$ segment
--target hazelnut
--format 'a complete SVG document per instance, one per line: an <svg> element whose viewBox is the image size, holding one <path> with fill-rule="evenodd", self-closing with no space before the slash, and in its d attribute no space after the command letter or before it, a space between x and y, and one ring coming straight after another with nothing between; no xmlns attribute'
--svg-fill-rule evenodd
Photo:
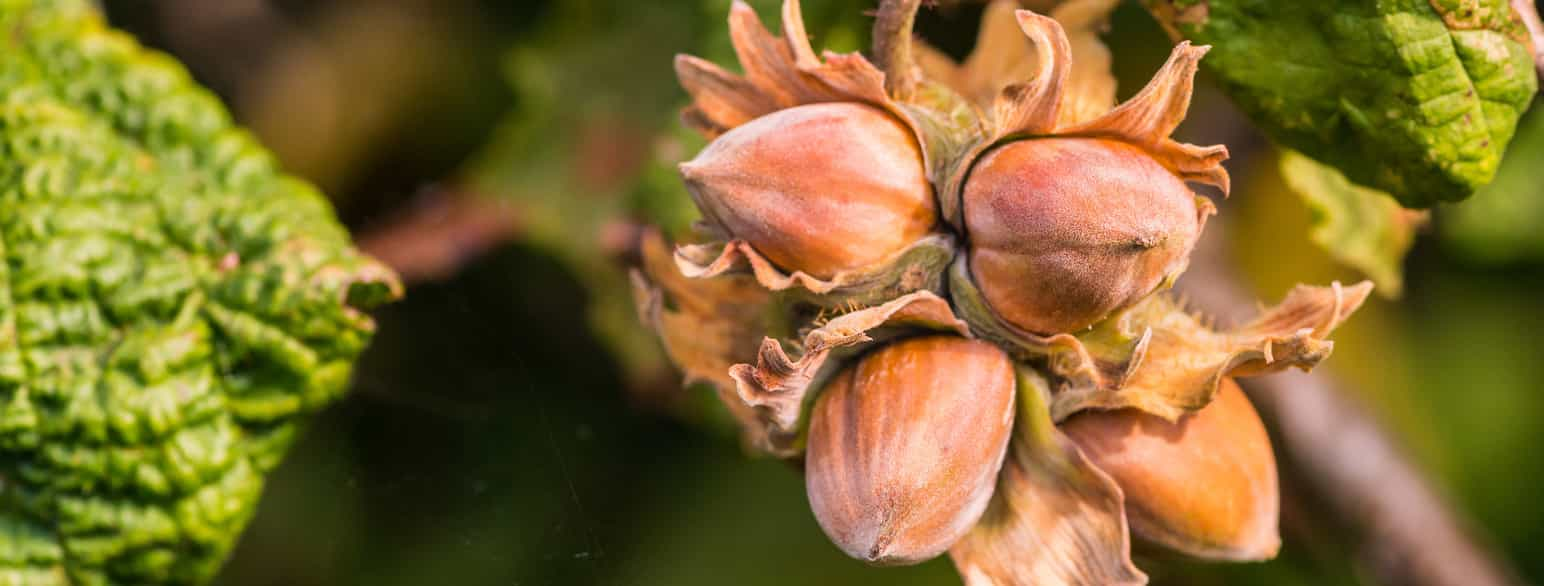
<svg viewBox="0 0 1544 586"><path fill-rule="evenodd" d="M1173 422L1133 409L1082 412L1068 419L1061 427L1096 465L1110 475L1124 491L1131 530L1137 536L1195 557L1231 560L1259 560L1274 557L1280 545L1278 530L1279 496L1276 464L1265 427L1245 395L1231 379L1224 379L1212 404Z"/></svg>
<svg viewBox="0 0 1544 586"><path fill-rule="evenodd" d="M806 484L810 504L819 523L829 537L848 555L876 565L916 564L943 553L977 523L991 497L1011 434L1014 412L1015 372L1008 355L990 343L948 336L909 339L883 347L834 377L818 400L811 417L806 464Z"/></svg>
<svg viewBox="0 0 1544 586"><path fill-rule="evenodd" d="M963 213L970 246L970 271L988 304L1002 319L1029 332L1046 334L1079 331L1142 299L1183 270L1211 206L1200 206L1186 183L1138 147L1114 140L1090 138L1048 138L1013 141L988 152L972 169L963 190Z"/></svg>
<svg viewBox="0 0 1544 586"><path fill-rule="evenodd" d="M826 279L842 272L871 269L929 233L937 221L936 205L915 135L900 119L878 108L858 103L840 102L803 105L772 112L726 132L679 169L695 202L708 221L732 237L743 240L780 268Z"/></svg>

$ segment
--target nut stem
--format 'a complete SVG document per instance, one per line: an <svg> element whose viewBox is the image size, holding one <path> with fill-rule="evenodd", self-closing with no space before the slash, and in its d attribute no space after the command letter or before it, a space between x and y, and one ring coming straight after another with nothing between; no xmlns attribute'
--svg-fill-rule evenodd
<svg viewBox="0 0 1544 586"><path fill-rule="evenodd" d="M909 99L914 93L917 82L917 72L912 53L912 37L916 15L923 0L882 0L873 29L873 57L886 76L886 88L892 98L903 101Z"/></svg>

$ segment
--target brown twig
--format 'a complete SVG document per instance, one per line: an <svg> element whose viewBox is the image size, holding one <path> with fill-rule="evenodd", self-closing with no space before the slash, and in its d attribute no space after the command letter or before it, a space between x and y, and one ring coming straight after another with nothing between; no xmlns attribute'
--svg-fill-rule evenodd
<svg viewBox="0 0 1544 586"><path fill-rule="evenodd" d="M1279 431L1283 460L1300 474L1306 486L1339 517L1358 529L1365 559L1383 583L1434 586L1501 586L1521 583L1512 570L1487 547L1408 458L1384 429L1323 370L1312 373L1291 372L1241 381L1264 417ZM1215 235L1220 225L1208 224L1210 246L1198 249L1181 287L1196 306L1224 320L1239 321L1255 313L1256 305L1227 274Z"/></svg>
<svg viewBox="0 0 1544 586"><path fill-rule="evenodd" d="M381 224L364 231L357 239L360 248L393 268L409 283L439 280L453 275L467 262L516 237L520 226L517 208L505 198L492 197L458 189L434 188L419 196L413 204Z"/></svg>
<svg viewBox="0 0 1544 586"><path fill-rule="evenodd" d="M1312 485L1340 514L1364 528L1364 556L1385 583L1442 586L1502 586L1519 582L1486 548L1478 544L1472 532L1374 420L1344 396L1328 375L1295 372L1245 382L1250 396L1281 432L1286 454L1307 476Z"/></svg>
<svg viewBox="0 0 1544 586"><path fill-rule="evenodd" d="M914 22L923 0L882 0L872 32L873 55L878 65L886 73L886 88L893 98L904 100L912 97L918 80L912 49Z"/></svg>

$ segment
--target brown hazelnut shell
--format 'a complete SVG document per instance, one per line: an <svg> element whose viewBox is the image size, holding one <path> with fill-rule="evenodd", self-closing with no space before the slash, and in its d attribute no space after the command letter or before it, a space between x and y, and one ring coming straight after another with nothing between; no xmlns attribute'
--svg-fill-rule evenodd
<svg viewBox="0 0 1544 586"><path fill-rule="evenodd" d="M1181 179L1136 146L1113 140L1089 138L1048 138L1013 141L988 152L971 171L963 192L963 213L970 246L971 269L986 300L1002 319L1027 331L1045 334L1079 331L1144 298L1183 270L1211 207L1203 205Z"/></svg>
<svg viewBox="0 0 1544 586"><path fill-rule="evenodd" d="M974 526L990 500L1013 428L1015 377L1012 361L995 345L948 335L908 339L878 349L836 376L825 388L813 411L807 445L806 486L812 510L827 535L850 556L876 565L916 564L943 553Z"/></svg>
<svg viewBox="0 0 1544 586"><path fill-rule="evenodd" d="M1094 464L1111 476L1124 491L1128 518L1133 535L1199 558L1240 561L1271 559L1279 549L1279 490L1276 464L1268 435L1256 411L1235 382L1225 378L1211 404L1174 422L1134 409L1084 411L1067 419L1060 427Z"/></svg>
<svg viewBox="0 0 1544 586"><path fill-rule="evenodd" d="M706 220L731 238L742 240L781 269L827 279L845 272L871 269L929 234L937 222L936 205L915 134L899 119L878 107L852 102L801 105L773 112L723 133L693 160L679 166L688 189Z"/></svg>

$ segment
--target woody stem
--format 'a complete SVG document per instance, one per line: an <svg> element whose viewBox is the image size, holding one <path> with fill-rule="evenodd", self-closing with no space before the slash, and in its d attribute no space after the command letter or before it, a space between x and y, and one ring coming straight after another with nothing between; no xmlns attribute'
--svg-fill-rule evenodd
<svg viewBox="0 0 1544 586"><path fill-rule="evenodd" d="M873 29L873 55L879 66L886 73L886 88L892 97L903 100L913 96L917 82L917 75L912 54L912 38L915 20L922 0L882 0Z"/></svg>
<svg viewBox="0 0 1544 586"><path fill-rule="evenodd" d="M1332 517L1345 520L1356 532L1363 558L1383 583L1425 586L1510 586L1521 581L1480 532L1435 489L1424 471L1407 457L1396 440L1332 377L1321 370L1310 373L1285 373L1239 380L1265 419L1280 435L1283 463L1294 471L1317 502L1323 502ZM1224 222L1209 223L1206 236L1194 255L1191 267L1180 284L1185 294L1202 310L1228 321L1238 321L1254 313L1256 306L1225 267L1219 238Z"/></svg>

